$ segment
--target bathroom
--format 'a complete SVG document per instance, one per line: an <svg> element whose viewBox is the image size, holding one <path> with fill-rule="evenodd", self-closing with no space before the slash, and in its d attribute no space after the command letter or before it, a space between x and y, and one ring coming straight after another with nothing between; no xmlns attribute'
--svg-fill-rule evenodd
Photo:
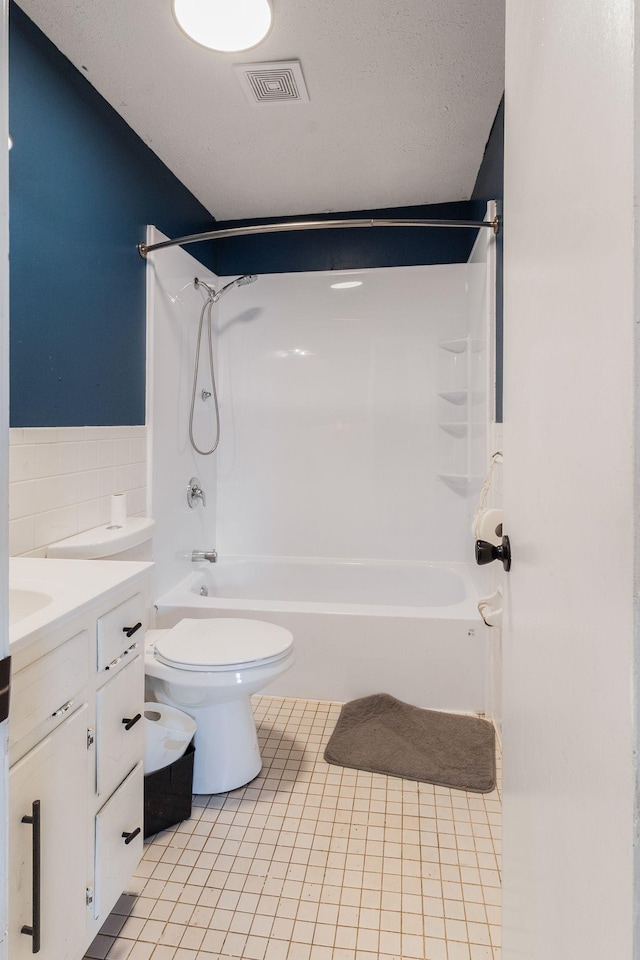
<svg viewBox="0 0 640 960"><path fill-rule="evenodd" d="M458 450L438 425L443 419L437 393L447 392L447 384L437 382L448 370L434 340L429 369L406 369L395 363L392 349L384 350L384 323L406 321L393 307L411 296L422 297L425 278L465 269L472 246L465 231L445 230L431 240L431 231L419 240L399 228L373 240L367 231L327 231L319 235L297 235L294 243L286 234L206 245L153 254L151 271L137 255L134 244L143 239L149 223L171 238L212 228L211 215L182 185L94 90L82 84L79 72L39 34L17 7L12 6L11 116L11 187L12 325L12 440L10 542L11 555L40 554L46 544L107 521L109 495L126 489L129 514L153 514L158 525L157 550L173 535L168 508L155 508L165 494L162 483L173 463L154 464L154 458L162 454L160 438L168 435L145 416L147 304L162 291L184 299L178 337L194 336L202 300L195 288L183 286L191 275L169 278L174 263L194 253L208 278L219 284L241 274L256 273L257 282L229 291L219 305L217 333L227 319L227 344L221 344L220 365L222 428L217 481L205 466L201 478L208 504L187 514L186 502L180 502L181 518L198 525L217 512L219 525L190 529L179 561L182 571L190 572L189 550L217 548L222 562L225 554L352 558L358 555L384 562L433 560L433 555L423 551L429 537L439 541L439 559L455 563L472 560L471 518L478 488L462 496L435 479L421 508L419 485L394 467L393 455L420 456L415 424L411 422L411 402L425 407L431 402L433 433L442 441L438 449L449 464L431 466L432 475L459 476ZM502 955L561 956L632 955L627 951L633 893L628 868L632 849L629 807L632 790L630 701L627 686L632 667L631 629L633 552L627 519L632 513L628 479L632 474L629 416L632 408L631 331L622 323L630 314L629 252L623 240L631 208L628 158L632 149L626 137L627 101L617 114L596 96L609 62L621 63L619 81L632 55L615 47L616 39L610 36L609 60L590 60L589 70L576 53L576 74L585 89L580 94L565 77L564 58L571 53L554 47L539 3L535 27L542 51L531 69L550 72L550 78L540 83L539 100L530 99L522 61L528 48L522 35L524 15L509 9L511 46L507 42L507 197L511 196L511 254L505 240L505 316L528 319L524 331L514 318L512 332L505 323L508 350L505 368L505 509L514 550L514 565L509 577L511 608L505 636L514 642L505 646L503 731L505 754L505 797L505 937L512 938ZM321 389L324 373L316 352L332 357L331 388L345 390L349 379L340 380L341 353L374 357L382 371L372 394L378 417L365 447L380 484L368 487L371 525L362 524L353 490L331 489L332 478L346 463L328 459L331 450L318 430L313 434L318 449L305 449L309 471L301 480L295 475L289 418L295 411L282 410L278 420L278 379L289 390L294 380L311 404L330 399ZM502 115L499 86L485 112L485 131L474 171L481 171L483 149L488 180L470 178L478 185L473 204L462 201L410 208L391 203L366 204L366 215L389 214L389 208L395 205L394 216L483 219L487 200L501 200L500 179L494 176ZM277 682L301 683L299 688L274 687L274 697L305 698L306 703L336 702L378 691L378 677L364 678L363 687L338 689L323 696L317 689L327 664L309 659L318 645L300 640L299 665ZM429 688L422 706L481 711L498 721L501 715L499 650L494 633L464 647L459 660L476 676L480 668L471 660L485 644L483 695L489 691L483 703L453 703L445 690L442 703L433 703L436 691ZM343 320L339 330L308 327L313 312L307 308L325 296L325 289L294 286L327 278L328 271L363 281L362 287L328 294L342 299L335 319ZM499 956L498 945L437 936L443 925L433 922L421 931L423 954L473 957ZM259 328L256 310L273 319L273 301L291 303L292 317L279 312L272 342L266 350L301 352L271 359L270 370L258 366L249 334ZM597 528L603 556L616 557L616 569L594 565L582 528L583 508L605 498L610 520ZM399 278L388 300L362 324L352 306L362 307L366 283L387 269ZM386 937L384 949L367 934L361 944L313 942L318 957L346 951L386 955L402 948L396 937ZM584 205L587 196L589 212L607 204L603 230L594 246L610 267L606 279L593 267L594 250L579 244L573 231L580 227L582 241L592 231ZM290 468L282 473L289 482L278 501L273 485L256 492L251 460L241 460L253 443L259 447L266 478L275 484L278 458ZM581 137L592 147L590 164L578 165L568 188L568 175L548 153L551 134L576 154L588 155ZM290 707L289 722L311 733L311 742L326 731L329 716L316 708L312 714ZM619 325L620 354L612 358L600 336L602 303L606 302ZM158 958L219 954L201 946L161 943L152 943ZM64 51L65 47L56 29L56 14L35 3L23 6ZM591 754L582 746L585 740L598 744L595 753L607 766L604 780L612 791L590 792L588 776L603 778L602 770L591 772ZM217 215L219 220L266 218L245 181L246 209ZM354 202L338 202L331 208L343 216L365 215L353 177L344 189ZM574 97L589 96L594 115L580 130L573 130L566 118L575 119ZM473 476L485 474L490 452L503 446L500 427L484 436L485 459ZM523 258L541 263L549 284L541 291L522 267ZM132 937L129 955L135 960L154 955L143 946L157 929L151 925L143 937ZM189 372L187 363L173 366L179 376L176 389L188 406ZM548 258L554 256L583 278L578 284L560 278ZM543 931L532 922L522 897L524 875L528 899L545 919ZM354 657L385 662L383 639ZM295 502L296 481L310 485L315 495L311 504ZM339 492L352 497L338 525L326 524L340 503ZM601 635L614 634L624 638L616 648L607 647L605 665L599 643ZM182 430L173 440L186 464L194 462ZM437 333L437 340L464 338L470 332L464 325ZM572 623L581 643L567 644L557 622ZM251 385L269 390L269 409L261 411ZM581 812L572 811L579 783L590 801ZM606 384L608 404L593 396L594 369L600 384ZM599 840L594 849L584 850L583 837L597 825ZM561 27L569 5L558 1L550 5ZM305 340L287 334L296 311L306 323L296 328ZM396 485L399 495L392 508L380 493ZM620 147L614 158L602 145L598 125L608 134L602 140ZM175 581L168 574L153 597L156 602ZM408 474L423 469L419 459L404 460ZM265 413L263 437L254 432L258 413ZM415 940L408 940L404 955L420 956ZM184 489L193 473L179 466L180 484ZM616 941L604 917L618 916ZM280 212L316 215L321 206ZM580 339L577 312L582 324L589 323L589 337ZM554 528L553 511L562 509L562 530ZM252 371L254 383L242 379L239 363ZM546 835L531 834L538 817L543 821ZM406 339L423 336L422 332L402 327ZM566 383L569 372L576 390L566 399ZM384 406L396 394L404 403L403 407ZM446 513L451 502L458 505L455 522ZM77 164L92 173L88 181L78 176ZM523 200L517 186L524 178L529 187ZM491 390L487 391L488 420L493 418ZM549 122L549 138L533 138ZM436 504L435 520L420 510ZM81 62L77 66L90 77L92 64ZM373 623L362 623L365 645ZM592 595L588 612L584 611L584 592ZM158 386L161 400L167 376L164 372ZM404 690L400 685L389 691L403 699ZM137 64L136 77L141 80L146 64ZM394 684L401 681L384 668L384 675ZM248 518L244 527L233 526L244 513ZM578 889L581 897L566 897L567 889ZM558 215L547 222L542 213L554 210ZM407 918L407 937L417 937L411 924ZM565 482L552 484L562 467ZM299 616L299 612L279 610L279 616ZM588 29L579 38L589 50ZM592 283L602 283L595 296L589 292ZM500 496L500 481L494 484L492 496ZM611 491L611 474L621 484ZM429 379L430 397L424 393L424 380ZM528 728L520 704L527 704ZM228 420L232 393L234 421ZM600 878L596 883L585 879L595 872ZM330 780L325 791L330 796L335 786ZM348 656L342 644L335 656ZM417 699L414 686L405 699ZM611 195L618 201L612 218ZM462 307L456 321L466 322ZM339 393L349 404L354 395ZM249 59L261 59L260 47ZM123 230L121 205L127 208ZM583 924L584 914L593 918L591 924ZM468 912L467 925L478 923ZM168 568L159 561L157 575ZM522 651L522 643L530 647L528 657ZM555 906L559 901L563 906L561 918ZM563 419L557 417L561 396ZM354 491L361 478L352 476ZM534 781L534 771L547 780ZM542 236L549 246L541 253ZM474 624L483 631L477 612ZM447 628L446 616L437 629ZM193 129L206 120L197 117ZM316 926L331 926L316 918ZM554 113L555 91L560 92ZM403 282L402 270L412 279ZM380 355L374 354L377 336ZM537 508L528 514L527 503ZM265 499L256 503L257 492Z"/></svg>

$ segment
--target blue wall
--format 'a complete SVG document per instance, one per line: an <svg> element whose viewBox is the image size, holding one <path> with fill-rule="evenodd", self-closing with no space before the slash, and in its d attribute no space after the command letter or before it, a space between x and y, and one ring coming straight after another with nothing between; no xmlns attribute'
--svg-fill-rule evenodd
<svg viewBox="0 0 640 960"><path fill-rule="evenodd" d="M134 249L150 222L172 237L213 229L215 222L207 211L13 2L10 7L10 130L15 143L10 155L11 330L11 426L118 425L144 423L145 377L145 265ZM475 230L372 229L275 234L190 246L187 250L220 275L377 267L466 261L475 238ZM483 219L485 199L502 199L503 111L500 105L471 201L380 210L343 212L334 217L389 217ZM228 222L217 227L262 222L255 220ZM501 357L501 297L500 293L499 348Z"/></svg>
<svg viewBox="0 0 640 960"><path fill-rule="evenodd" d="M10 129L14 144L10 154L11 426L119 425L145 423L145 263L136 253L136 243L144 237L146 223L155 223L165 234L176 236L213 228L214 221L208 212L14 3L10 8ZM211 245L200 250L213 269Z"/></svg>
<svg viewBox="0 0 640 960"><path fill-rule="evenodd" d="M475 241L476 231L472 229L412 228L357 228L262 235L216 241L216 259L218 275L227 276L239 273L272 273L314 270L337 270L392 266L465 262ZM358 218L477 219L477 205L469 201L399 208L352 211L328 215L322 214L300 217L294 215L271 220L317 219L329 216L337 219ZM219 222L218 227L229 227L263 223L263 220Z"/></svg>

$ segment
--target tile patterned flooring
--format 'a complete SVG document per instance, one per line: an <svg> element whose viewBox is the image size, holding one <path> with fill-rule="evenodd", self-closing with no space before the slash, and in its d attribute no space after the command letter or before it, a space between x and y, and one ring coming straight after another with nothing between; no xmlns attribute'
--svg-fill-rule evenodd
<svg viewBox="0 0 640 960"><path fill-rule="evenodd" d="M86 955L91 960L210 960L217 958L268 960L497 960L500 956L500 793L481 795L332 766L323 761L323 751L339 714L341 704L255 696L254 707L264 764L260 777L241 789L223 795L195 797L191 819L150 839L137 872Z"/></svg>

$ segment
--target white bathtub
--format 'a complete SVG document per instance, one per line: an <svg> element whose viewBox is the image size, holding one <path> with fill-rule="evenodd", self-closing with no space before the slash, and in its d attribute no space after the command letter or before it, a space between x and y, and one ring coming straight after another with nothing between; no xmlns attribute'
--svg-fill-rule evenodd
<svg viewBox="0 0 640 960"><path fill-rule="evenodd" d="M485 712L487 702L488 632L477 613L477 592L470 568L464 564L413 563L233 557L200 567L156 603L156 626L171 627L182 618L245 617L264 619L292 630L297 653L295 666L264 691L273 695L342 701L382 691L421 707L466 712Z"/></svg>

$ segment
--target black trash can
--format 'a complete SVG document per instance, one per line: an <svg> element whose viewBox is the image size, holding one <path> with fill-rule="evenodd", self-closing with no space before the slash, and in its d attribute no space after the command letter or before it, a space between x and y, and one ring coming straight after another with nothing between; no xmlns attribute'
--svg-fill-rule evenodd
<svg viewBox="0 0 640 960"><path fill-rule="evenodd" d="M195 748L192 740L184 755L172 763L150 774L144 776L144 834L145 838L189 818L191 814L193 770Z"/></svg>

